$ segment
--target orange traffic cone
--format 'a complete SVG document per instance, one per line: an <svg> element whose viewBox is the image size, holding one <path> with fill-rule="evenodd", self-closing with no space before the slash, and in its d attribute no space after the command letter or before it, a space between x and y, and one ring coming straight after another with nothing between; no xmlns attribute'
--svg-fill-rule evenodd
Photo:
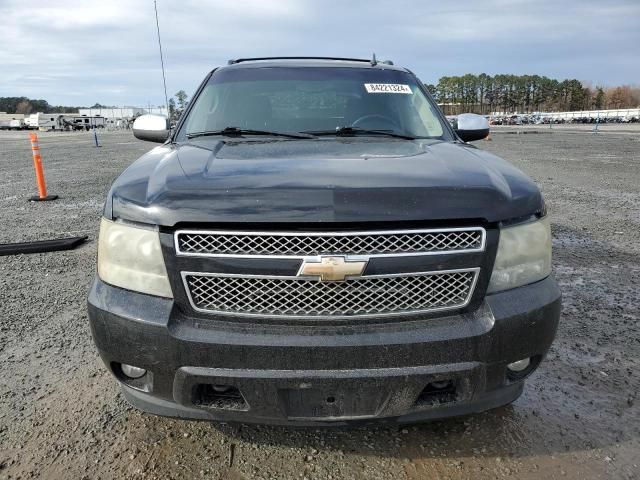
<svg viewBox="0 0 640 480"><path fill-rule="evenodd" d="M37 134L33 132L30 135L33 158L35 172L39 195L30 197L30 201L48 201L57 199L58 195L48 195L47 193L40 151Z"/></svg>

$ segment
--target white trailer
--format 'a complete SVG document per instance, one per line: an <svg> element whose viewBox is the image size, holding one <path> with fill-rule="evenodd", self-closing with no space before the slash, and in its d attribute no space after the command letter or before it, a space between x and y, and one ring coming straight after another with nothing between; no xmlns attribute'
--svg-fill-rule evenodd
<svg viewBox="0 0 640 480"><path fill-rule="evenodd" d="M11 114L4 112L0 112L0 129L21 129L26 128L25 119L25 114Z"/></svg>
<svg viewBox="0 0 640 480"><path fill-rule="evenodd" d="M26 128L26 125L23 119L11 119L9 120L0 120L0 130L21 130Z"/></svg>
<svg viewBox="0 0 640 480"><path fill-rule="evenodd" d="M43 113L40 112L29 115L27 122L28 122L28 127L32 129L47 130L62 130L62 125L59 118L61 114L51 113Z"/></svg>
<svg viewBox="0 0 640 480"><path fill-rule="evenodd" d="M76 114L44 113L40 113L31 114L28 119L28 127L34 129L45 130L91 130L94 126L97 128L104 128L106 124L106 119L101 116L89 116Z"/></svg>

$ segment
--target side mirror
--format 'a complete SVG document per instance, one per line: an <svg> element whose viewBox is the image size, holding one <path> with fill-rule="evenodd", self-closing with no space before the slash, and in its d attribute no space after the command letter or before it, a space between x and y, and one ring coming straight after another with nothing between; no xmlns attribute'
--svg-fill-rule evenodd
<svg viewBox="0 0 640 480"><path fill-rule="evenodd" d="M170 135L170 126L168 118L160 115L149 114L145 114L136 119L133 124L133 133L135 137L142 140L160 143L164 143Z"/></svg>
<svg viewBox="0 0 640 480"><path fill-rule="evenodd" d="M454 124L454 128L457 134L463 141L467 142L484 139L489 135L490 131L489 122L483 116L470 113L459 114L457 118L457 124Z"/></svg>

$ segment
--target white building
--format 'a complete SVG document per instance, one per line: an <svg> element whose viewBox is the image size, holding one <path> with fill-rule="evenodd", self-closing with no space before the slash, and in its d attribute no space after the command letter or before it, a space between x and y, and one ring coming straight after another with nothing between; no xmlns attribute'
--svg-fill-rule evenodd
<svg viewBox="0 0 640 480"><path fill-rule="evenodd" d="M81 115L105 117L107 119L131 119L140 115L151 113L161 115L167 115L166 107L153 107L149 108L135 107L130 107L122 106L124 107L102 108L91 108L79 109L79 114Z"/></svg>
<svg viewBox="0 0 640 480"><path fill-rule="evenodd" d="M24 114L12 113L0 112L0 120L24 120L25 116Z"/></svg>

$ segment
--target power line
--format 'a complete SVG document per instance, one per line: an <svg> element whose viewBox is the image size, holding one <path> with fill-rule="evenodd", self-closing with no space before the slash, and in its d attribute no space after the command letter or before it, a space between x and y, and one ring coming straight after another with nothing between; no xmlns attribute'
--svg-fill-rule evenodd
<svg viewBox="0 0 640 480"><path fill-rule="evenodd" d="M160 56L162 71L163 83L164 87L165 103L167 115L169 118L169 108L166 81L164 65L160 34L158 18L157 5L156 0L154 0L154 6L156 22L158 39L159 48Z"/></svg>

